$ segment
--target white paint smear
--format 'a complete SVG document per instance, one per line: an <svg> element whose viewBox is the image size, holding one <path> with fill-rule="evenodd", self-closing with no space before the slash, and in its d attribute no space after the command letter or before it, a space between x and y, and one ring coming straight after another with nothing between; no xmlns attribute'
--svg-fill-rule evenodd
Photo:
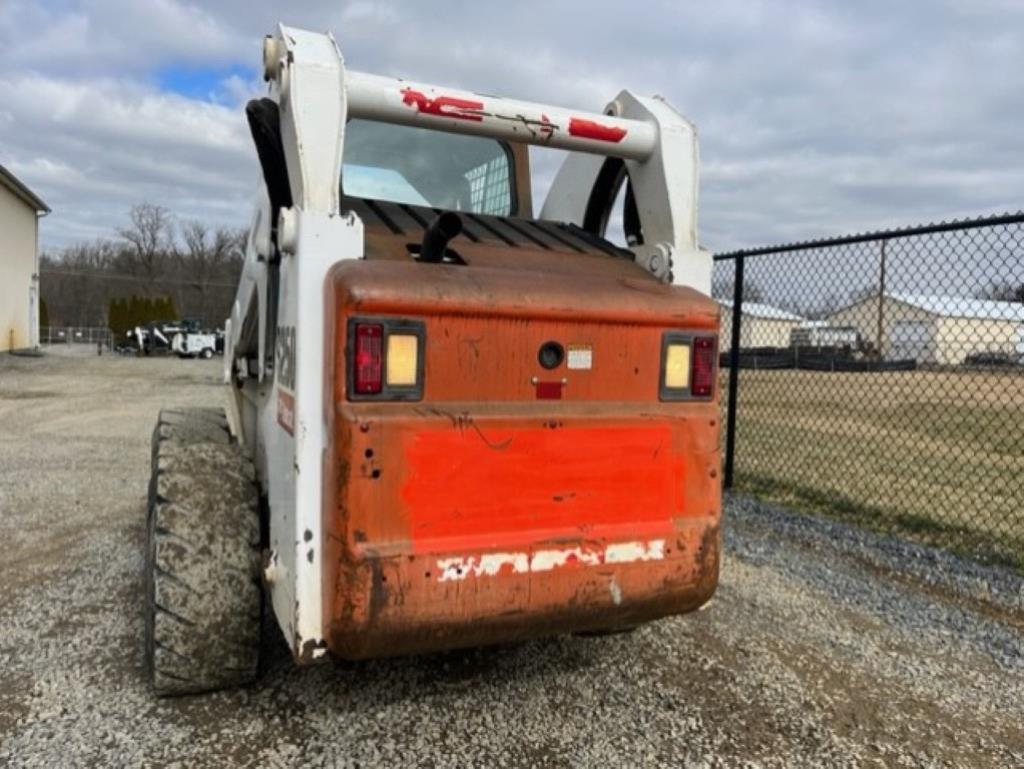
<svg viewBox="0 0 1024 769"><path fill-rule="evenodd" d="M609 590L614 604L618 606L622 601L622 592L620 587L613 578L609 585Z"/></svg>
<svg viewBox="0 0 1024 769"><path fill-rule="evenodd" d="M664 559L664 540L653 540L648 542L629 542L610 545L605 549L605 563L625 563L637 561L660 560Z"/></svg>
<svg viewBox="0 0 1024 769"><path fill-rule="evenodd" d="M545 572L573 563L594 566L604 564L617 564L664 559L665 540L657 540L616 543L599 549L587 548L580 546L558 549L543 549L532 552L490 553L478 555L451 557L437 560L440 581L464 580L468 577L495 576L506 569L514 573L528 573Z"/></svg>
<svg viewBox="0 0 1024 769"><path fill-rule="evenodd" d="M511 566L512 571L518 573L529 571L529 556L525 553L491 553L478 556L456 557L437 560L438 567L441 571L439 581L459 580L471 576L495 576L506 566Z"/></svg>

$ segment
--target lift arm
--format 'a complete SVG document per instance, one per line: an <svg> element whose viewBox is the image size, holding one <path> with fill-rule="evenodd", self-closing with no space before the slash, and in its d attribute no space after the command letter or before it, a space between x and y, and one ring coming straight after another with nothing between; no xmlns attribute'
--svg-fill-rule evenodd
<svg viewBox="0 0 1024 769"><path fill-rule="evenodd" d="M583 225L606 158L621 159L633 192L642 238L631 246L639 264L659 278L710 293L711 256L698 248L696 222L699 161L695 126L660 97L638 97L624 90L599 114L346 70L332 36L281 26L276 36L266 38L264 49L264 73L281 107L282 134L293 196L298 207L330 214L340 212L339 186L346 120L354 118L488 137L571 151L554 181L540 217Z"/></svg>

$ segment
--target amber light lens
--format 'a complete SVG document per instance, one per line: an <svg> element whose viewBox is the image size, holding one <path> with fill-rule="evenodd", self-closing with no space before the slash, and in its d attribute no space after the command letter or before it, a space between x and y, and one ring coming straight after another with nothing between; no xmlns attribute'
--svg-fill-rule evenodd
<svg viewBox="0 0 1024 769"><path fill-rule="evenodd" d="M689 343L673 342L667 345L665 357L664 387L668 389L684 389L689 386L691 349Z"/></svg>
<svg viewBox="0 0 1024 769"><path fill-rule="evenodd" d="M387 336L386 365L386 382L389 387L410 387L417 385L419 342L419 337L411 334L392 333Z"/></svg>
<svg viewBox="0 0 1024 769"><path fill-rule="evenodd" d="M360 395L379 394L382 390L383 325L379 324L361 323L356 325L355 331L354 372L354 391Z"/></svg>

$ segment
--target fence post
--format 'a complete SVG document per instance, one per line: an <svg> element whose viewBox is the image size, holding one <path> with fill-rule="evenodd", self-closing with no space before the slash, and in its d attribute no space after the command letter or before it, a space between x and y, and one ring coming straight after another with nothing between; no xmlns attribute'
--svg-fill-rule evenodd
<svg viewBox="0 0 1024 769"><path fill-rule="evenodd" d="M876 336L876 353L878 360L884 360L883 349L884 316L886 285L886 260L887 252L886 248L887 242L886 238L880 241L880 270L878 304L878 312Z"/></svg>
<svg viewBox="0 0 1024 769"><path fill-rule="evenodd" d="M739 255L735 260L733 304L732 305L732 316L728 398L727 405L725 456L723 487L729 489L733 488L738 384L744 276L744 255Z"/></svg>

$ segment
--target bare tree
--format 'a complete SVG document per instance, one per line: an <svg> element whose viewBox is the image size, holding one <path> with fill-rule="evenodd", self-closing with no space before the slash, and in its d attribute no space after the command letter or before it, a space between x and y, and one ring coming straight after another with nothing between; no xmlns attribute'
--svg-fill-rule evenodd
<svg viewBox="0 0 1024 769"><path fill-rule="evenodd" d="M210 303L211 291L216 287L223 288L227 280L236 276L241 262L244 232L223 227L212 230L201 222L192 220L181 225L181 238L184 246L178 253L178 261L181 266L183 280L199 294L198 313L206 323L210 321Z"/></svg>
<svg viewBox="0 0 1024 769"><path fill-rule="evenodd" d="M1019 283L1007 282L993 283L986 289L978 293L978 298L991 300L1011 302L1024 303L1024 282Z"/></svg>
<svg viewBox="0 0 1024 769"><path fill-rule="evenodd" d="M67 247L59 257L51 254L42 254L40 260L40 268L43 296L47 303L49 317L55 325L101 326L105 324L107 289L99 279L110 272L118 258L118 247L106 239L92 242L80 243Z"/></svg>
<svg viewBox="0 0 1024 769"><path fill-rule="evenodd" d="M851 291L848 294L848 304L852 305L857 304L865 300L878 297L880 290L878 283L873 283Z"/></svg>
<svg viewBox="0 0 1024 769"><path fill-rule="evenodd" d="M144 297L171 296L179 316L198 318L210 325L220 325L229 313L244 259L245 231L211 226L189 221L175 228L173 216L161 206L141 204L132 208L128 225L117 230L119 238L74 244L59 253L43 254L40 261L41 289L52 325L106 325L111 301L139 295Z"/></svg>
<svg viewBox="0 0 1024 769"><path fill-rule="evenodd" d="M166 208L148 203L134 205L130 212L130 226L118 229L119 236L130 246L124 255L127 271L144 281L143 289L147 288L162 270L164 260L171 246L171 217Z"/></svg>
<svg viewBox="0 0 1024 769"><path fill-rule="evenodd" d="M743 298L744 302L761 302L765 300L765 293L761 287L755 282L750 280L745 280L743 286ZM730 279L715 283L713 290L713 295L715 299L729 300L733 299L735 292L735 281Z"/></svg>

